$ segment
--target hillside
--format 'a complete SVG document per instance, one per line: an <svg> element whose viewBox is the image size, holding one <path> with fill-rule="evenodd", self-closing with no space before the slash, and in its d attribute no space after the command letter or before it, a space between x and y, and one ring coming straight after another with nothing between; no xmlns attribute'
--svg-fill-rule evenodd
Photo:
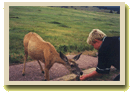
<svg viewBox="0 0 130 93"><path fill-rule="evenodd" d="M9 9L9 51L10 63L14 62L16 63L23 62L24 51L23 42L24 35L28 33L29 32L35 32L41 36L44 40L49 42L53 44L58 52L61 51L66 54L69 53L88 51L95 51L94 48L86 43L86 40L90 31L93 29L97 28L101 30L107 34L109 36L119 36L120 34L120 16L119 14L100 12L74 9L70 8L51 7L35 6L10 6Z"/></svg>

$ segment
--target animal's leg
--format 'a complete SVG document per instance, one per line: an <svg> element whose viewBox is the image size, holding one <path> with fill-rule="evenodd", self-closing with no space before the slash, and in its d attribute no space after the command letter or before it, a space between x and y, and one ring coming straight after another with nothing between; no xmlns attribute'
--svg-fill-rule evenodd
<svg viewBox="0 0 130 93"><path fill-rule="evenodd" d="M49 81L50 79L49 75L49 71L53 64L48 64L50 65L46 65L45 68L45 81L48 80Z"/></svg>
<svg viewBox="0 0 130 93"><path fill-rule="evenodd" d="M24 67L22 73L23 77L25 74L25 65L27 58L28 54L26 53L25 52L24 61Z"/></svg>
<svg viewBox="0 0 130 93"><path fill-rule="evenodd" d="M50 51L46 50L44 51L44 55L46 55L46 56L44 56L44 58L45 60L44 60L45 62L44 62L45 63L45 70L44 71L45 71L45 80L48 80L49 81L50 79L49 79L50 77L49 77L49 70L51 67L53 65L51 64L50 58L49 58L50 56L49 55L50 55ZM47 56L48 55L48 56Z"/></svg>
<svg viewBox="0 0 130 93"><path fill-rule="evenodd" d="M39 59L38 62L40 66L41 71L44 75L44 71L42 67L40 61L39 63Z"/></svg>
<svg viewBox="0 0 130 93"><path fill-rule="evenodd" d="M49 69L45 67L45 82L47 79L47 81L51 80L49 78Z"/></svg>

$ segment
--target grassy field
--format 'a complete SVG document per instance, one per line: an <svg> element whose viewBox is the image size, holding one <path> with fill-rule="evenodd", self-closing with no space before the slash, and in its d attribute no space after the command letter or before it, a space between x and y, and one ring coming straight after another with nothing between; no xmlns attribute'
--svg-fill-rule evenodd
<svg viewBox="0 0 130 93"><path fill-rule="evenodd" d="M93 29L97 28L101 30L107 34L107 36L119 36L120 34L120 15L118 14L107 13L91 11L81 10L77 10L69 8L52 7L32 6L10 6L9 9L9 47L10 63L18 63L23 62L24 50L23 43L23 39L25 35L29 32L35 32L41 36L44 40L49 42L54 45L56 49L58 52L60 51L66 54L69 53L81 52L88 51L95 51L94 48L86 43L86 40L90 31ZM30 60L30 59L31 58L27 59Z"/></svg>

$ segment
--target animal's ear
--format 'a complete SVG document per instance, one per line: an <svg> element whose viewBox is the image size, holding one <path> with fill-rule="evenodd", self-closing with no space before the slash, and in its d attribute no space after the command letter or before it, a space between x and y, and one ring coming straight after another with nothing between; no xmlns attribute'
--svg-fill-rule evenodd
<svg viewBox="0 0 130 93"><path fill-rule="evenodd" d="M79 56L83 53L79 53L81 54L75 56L75 57L72 58L76 61L81 57Z"/></svg>
<svg viewBox="0 0 130 93"><path fill-rule="evenodd" d="M62 59L66 62L68 62L68 58L62 53L61 52L59 53L61 58Z"/></svg>

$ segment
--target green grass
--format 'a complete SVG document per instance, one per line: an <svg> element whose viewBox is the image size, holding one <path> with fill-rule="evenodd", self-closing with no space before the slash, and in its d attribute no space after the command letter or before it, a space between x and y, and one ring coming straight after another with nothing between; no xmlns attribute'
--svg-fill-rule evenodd
<svg viewBox="0 0 130 93"><path fill-rule="evenodd" d="M97 12L81 10L77 10L69 8L50 7L34 6L10 6L9 9L9 47L10 63L16 63L23 62L24 50L23 43L23 39L25 35L29 32L35 32L41 36L44 40L49 42L53 44L58 52L61 51L64 53L70 53L75 51L80 52L87 50L94 50L94 48L86 43L86 40L91 30L97 28L103 31L109 36L119 36L120 34L120 15L118 14L105 13L101 12Z"/></svg>

